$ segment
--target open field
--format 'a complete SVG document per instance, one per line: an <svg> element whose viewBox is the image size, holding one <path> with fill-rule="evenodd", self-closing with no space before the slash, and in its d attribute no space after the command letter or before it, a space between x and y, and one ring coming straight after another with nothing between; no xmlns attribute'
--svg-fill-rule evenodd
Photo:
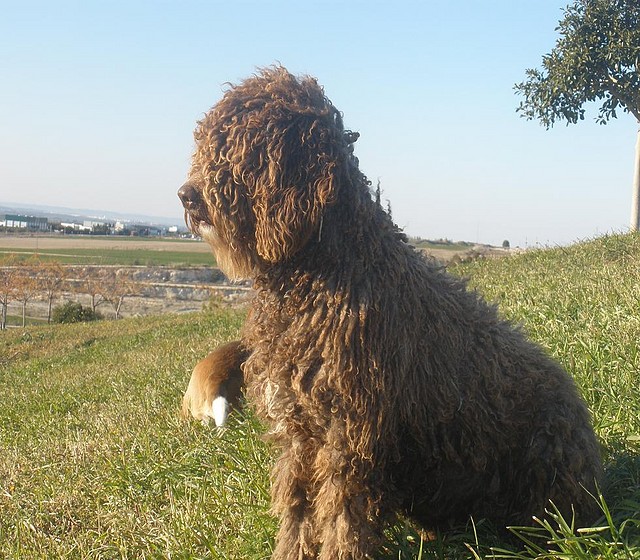
<svg viewBox="0 0 640 560"><path fill-rule="evenodd" d="M209 248L203 241L189 239L143 237L72 235L0 235L0 249L7 250L18 250L22 249L31 251L46 250L100 249L135 250L141 249L162 251L167 250L186 252L210 252Z"/></svg>
<svg viewBox="0 0 640 560"><path fill-rule="evenodd" d="M275 453L260 438L261 428L250 413L233 414L229 428L222 432L178 419L179 402L193 365L218 343L235 338L244 318L243 311L226 311L170 315L83 324L31 327L0 333L0 492L0 559L44 558L93 559L164 558L234 560L267 560L272 548L277 523L268 513L268 472ZM402 520L391 526L377 560L399 560L480 558L618 560L640 558L640 255L640 235L609 237L569 248L528 252L506 258L475 261L456 267L456 272L470 277L471 285L499 304L504 315L517 322L557 357L575 378L591 410L607 464L602 519L592 530L574 535L559 518L544 528L532 522L532 528L517 530L522 539L506 540L480 519L437 536L434 541L423 542L414 527Z"/></svg>
<svg viewBox="0 0 640 560"><path fill-rule="evenodd" d="M135 284L140 290L128 296L122 308L122 315L143 315L156 313L192 311L201 309L203 301L202 289L211 289L220 294L222 299L236 299L237 292L243 290L226 282L208 279L207 271L212 271L216 260L205 242L188 239L74 235L0 235L0 265L15 263L15 256L22 265L35 258L39 262L53 260L66 266L70 276L79 279L84 268L119 267L135 278ZM47 317L48 303L41 290L27 304L28 320L33 322ZM80 292L74 294L75 287L66 283L56 295L54 305L65 301L74 300L86 305L91 301L91 296ZM15 299L9 299L9 325L22 324L20 303ZM105 302L99 310L109 317L112 313L111 306Z"/></svg>
<svg viewBox="0 0 640 560"><path fill-rule="evenodd" d="M87 236L83 235L31 236L14 236L0 235L0 257L4 254L14 254L26 257L37 255L41 258L56 260L64 264L142 265L149 266L192 266L215 265L215 260L208 245L201 241L187 239L127 237L121 236Z"/></svg>
<svg viewBox="0 0 640 560"><path fill-rule="evenodd" d="M27 257L36 254L43 258L55 259L65 264L146 265L190 266L212 265L215 260L208 245L201 241L187 239L128 237L118 236L60 235L53 236L27 235L0 235L0 258L3 254L12 253ZM509 254L504 249L469 243L441 243L422 240L416 244L417 248L444 262L448 262L457 257L463 257L470 254L492 256Z"/></svg>

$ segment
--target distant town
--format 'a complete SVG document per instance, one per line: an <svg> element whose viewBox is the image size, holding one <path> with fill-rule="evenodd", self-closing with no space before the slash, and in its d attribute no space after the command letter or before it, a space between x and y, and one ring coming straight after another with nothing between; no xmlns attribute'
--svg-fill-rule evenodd
<svg viewBox="0 0 640 560"><path fill-rule="evenodd" d="M132 217L125 219L120 219L105 217L85 216L70 209L61 209L57 212L33 209L8 210L0 206L0 233L46 233L69 234L137 236L143 237L188 236L188 231L184 225L172 224L168 223L168 219L154 219L143 217Z"/></svg>

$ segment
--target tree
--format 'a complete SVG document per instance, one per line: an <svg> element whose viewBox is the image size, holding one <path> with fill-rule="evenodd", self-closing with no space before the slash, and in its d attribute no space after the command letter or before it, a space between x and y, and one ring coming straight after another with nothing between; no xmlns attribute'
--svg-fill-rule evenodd
<svg viewBox="0 0 640 560"><path fill-rule="evenodd" d="M526 69L527 80L515 86L515 90L524 97L517 110L527 120L537 119L549 130L558 120L573 124L584 119L584 105L589 102L601 102L596 122L603 124L616 117L619 110L633 114L640 126L640 2L636 0L576 0L564 10L564 16L557 28L560 35L553 50L542 58L542 69ZM640 131L639 127L636 144L631 221L631 230L640 230Z"/></svg>
<svg viewBox="0 0 640 560"><path fill-rule="evenodd" d="M133 295L137 292L137 288L130 275L126 270L118 269L110 269L103 279L102 288L105 299L113 306L115 314L115 320L119 319L122 305L125 297Z"/></svg>
<svg viewBox="0 0 640 560"><path fill-rule="evenodd" d="M17 279L18 264L18 260L16 256L12 254L4 258L0 262L0 330L6 329L7 319L7 312L8 304L13 295Z"/></svg>
<svg viewBox="0 0 640 560"><path fill-rule="evenodd" d="M14 284L12 293L13 299L21 303L22 309L22 327L26 327L26 310L27 304L36 294L38 290L37 265L35 261L30 262L21 262L18 268L18 273L14 280Z"/></svg>
<svg viewBox="0 0 640 560"><path fill-rule="evenodd" d="M52 320L55 323L62 323L64 324L82 322L93 321L97 320L101 318L100 314L95 312L89 307L84 307L79 303L70 301L53 309Z"/></svg>
<svg viewBox="0 0 640 560"><path fill-rule="evenodd" d="M107 302L107 299L104 294L105 279L107 275L106 269L88 266L80 273L80 285L75 287L78 293L84 293L90 295L91 307L92 312L96 313L97 307Z"/></svg>
<svg viewBox="0 0 640 560"><path fill-rule="evenodd" d="M48 301L48 322L51 323L52 304L55 297L61 290L67 276L66 270L58 261L47 261L39 263L38 272L38 278L41 290L45 293Z"/></svg>

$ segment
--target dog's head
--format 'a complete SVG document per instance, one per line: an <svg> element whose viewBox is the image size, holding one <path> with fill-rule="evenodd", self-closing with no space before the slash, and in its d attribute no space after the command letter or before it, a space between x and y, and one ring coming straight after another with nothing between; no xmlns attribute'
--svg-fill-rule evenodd
<svg viewBox="0 0 640 560"><path fill-rule="evenodd" d="M292 258L320 230L325 209L336 201L341 180L358 134L344 130L341 115L326 97L315 79L309 77L297 78L280 66L264 70L229 90L199 123L194 134L196 145L188 180L178 193L185 208L186 220L191 230L200 235L210 244L222 269L231 277L249 277L270 265Z"/></svg>

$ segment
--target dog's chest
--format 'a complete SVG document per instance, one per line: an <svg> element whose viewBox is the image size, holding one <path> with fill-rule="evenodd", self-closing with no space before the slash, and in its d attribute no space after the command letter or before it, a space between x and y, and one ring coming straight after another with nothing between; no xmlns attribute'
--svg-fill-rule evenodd
<svg viewBox="0 0 640 560"><path fill-rule="evenodd" d="M340 290L328 289L327 280L305 278L296 281L291 289L277 291L258 288L252 311L244 329L245 344L254 350L245 367L249 394L257 406L258 413L271 423L287 422L298 425L306 430L324 430L344 413L344 399L349 390L349 377L368 366L355 363L356 358L365 354L354 351L361 338L366 315L361 312L357 297L347 298Z"/></svg>

